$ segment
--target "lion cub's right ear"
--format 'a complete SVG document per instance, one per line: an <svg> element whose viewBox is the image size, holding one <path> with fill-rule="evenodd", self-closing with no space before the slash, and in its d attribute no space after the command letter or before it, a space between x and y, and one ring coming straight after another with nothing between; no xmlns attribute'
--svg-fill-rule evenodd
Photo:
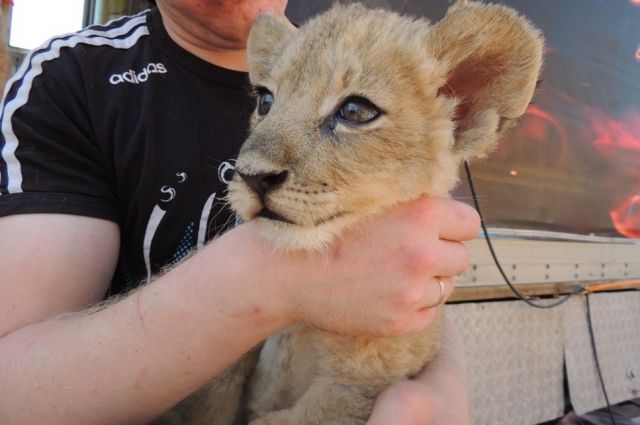
<svg viewBox="0 0 640 425"><path fill-rule="evenodd" d="M543 38L540 32L525 18L512 9L502 6L459 0L441 21L434 25L428 34L427 45L431 54L447 68L446 82L439 90L440 94L457 100L458 104L454 118L456 124L455 149L463 159L482 157L496 145L498 140L511 123L524 113L533 95L542 66Z"/></svg>
<svg viewBox="0 0 640 425"><path fill-rule="evenodd" d="M273 66L288 43L294 31L294 27L283 16L275 14L267 13L259 16L251 29L248 41L247 49L250 80L255 83L264 80L268 77Z"/></svg>

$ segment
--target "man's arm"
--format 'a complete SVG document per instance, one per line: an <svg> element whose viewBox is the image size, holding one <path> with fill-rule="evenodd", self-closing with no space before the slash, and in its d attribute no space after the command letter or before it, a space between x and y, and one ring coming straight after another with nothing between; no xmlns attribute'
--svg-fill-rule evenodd
<svg viewBox="0 0 640 425"><path fill-rule="evenodd" d="M450 276L462 272L468 264L468 254L460 242L443 240L438 236L454 228L477 229L477 216L466 206L450 200L421 199L366 222L349 232L326 252L291 253L277 252L259 235L253 222L231 230L161 277L123 299L96 311L42 321L50 315L76 309L99 299L105 291L117 254L118 241L116 228L111 223L75 217L27 216L0 220L3 243L0 267L12 270L11 275L0 274L0 310L18 309L0 342L0 390L0 422L11 424L118 424L147 422L189 394L256 344L291 322L305 322L326 330L347 334L395 335L416 332L428 324L433 316L424 311L424 300L438 300L439 289L433 285L433 276ZM55 297L50 297L51 285L57 286Z"/></svg>
<svg viewBox="0 0 640 425"><path fill-rule="evenodd" d="M196 256L156 281L122 300L95 311L53 318L63 313L81 310L102 299L111 280L119 249L119 233L116 225L107 221L68 215L18 215L0 219L0 270L0 311L4 311L0 336L0 422L4 424L95 424L144 423L175 403L282 325L269 319L266 312L249 303L256 298L249 291L244 302L239 257L234 267L226 254L233 254L233 242L210 245L204 251L217 251L207 255Z"/></svg>
<svg viewBox="0 0 640 425"><path fill-rule="evenodd" d="M46 214L26 214L0 218L0 271L0 309L3 313L0 323L0 338L8 333L29 323L36 322L65 312L82 310L103 298L108 288L114 271L119 249L119 230L117 224L107 221L77 216Z"/></svg>

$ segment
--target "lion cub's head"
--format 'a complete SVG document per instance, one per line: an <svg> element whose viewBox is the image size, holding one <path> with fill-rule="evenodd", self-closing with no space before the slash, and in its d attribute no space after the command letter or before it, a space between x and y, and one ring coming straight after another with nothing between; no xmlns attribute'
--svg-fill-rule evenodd
<svg viewBox="0 0 640 425"><path fill-rule="evenodd" d="M256 219L267 237L282 249L319 248L352 222L392 205L425 194L444 196L455 186L461 161L482 156L492 149L509 123L522 115L531 99L540 70L543 41L538 31L512 10L501 6L458 2L437 25L382 10L370 10L358 5L336 6L294 31L278 16L262 15L252 29L248 45L250 76L259 96L251 134L241 149L228 197L233 209L246 220Z"/></svg>

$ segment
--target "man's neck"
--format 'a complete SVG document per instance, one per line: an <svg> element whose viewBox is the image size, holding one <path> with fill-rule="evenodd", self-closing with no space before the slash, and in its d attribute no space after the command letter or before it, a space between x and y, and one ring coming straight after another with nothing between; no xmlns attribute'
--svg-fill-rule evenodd
<svg viewBox="0 0 640 425"><path fill-rule="evenodd" d="M169 35L174 42L184 49L198 57L208 62L221 67L233 70L246 72L248 70L246 46L241 46L237 44L211 33L206 33L206 39L198 36L196 31L190 32L186 31L180 26L175 24L170 18L166 20L163 16L163 23Z"/></svg>
<svg viewBox="0 0 640 425"><path fill-rule="evenodd" d="M170 36L179 46L200 58L208 62L221 67L237 71L248 72L247 57L246 49L227 49L221 48L215 49L211 47L207 49L195 44L190 43L178 37L167 28L167 30Z"/></svg>

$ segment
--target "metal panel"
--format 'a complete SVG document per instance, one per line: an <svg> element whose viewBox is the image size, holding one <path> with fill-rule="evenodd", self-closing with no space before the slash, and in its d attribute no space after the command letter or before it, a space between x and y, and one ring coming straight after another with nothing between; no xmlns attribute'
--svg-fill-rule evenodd
<svg viewBox="0 0 640 425"><path fill-rule="evenodd" d="M533 309L521 302L513 301L447 305L447 312L456 324L464 342L469 372L471 412L474 425L528 425L553 419L562 415L564 406L563 389L563 355L560 309L543 310Z"/></svg>
<svg viewBox="0 0 640 425"><path fill-rule="evenodd" d="M615 293L591 294L591 311L594 334L604 381L611 403L616 403L634 398L640 397L640 291ZM606 404L596 372L586 318L586 303L582 296L569 301L562 310L566 360L570 397L575 410L579 414L603 407Z"/></svg>
<svg viewBox="0 0 640 425"><path fill-rule="evenodd" d="M512 282L517 284L607 280L639 278L640 274L640 243L626 239L602 238L591 238L582 236L578 239L570 240L568 235L559 240L541 240L530 236L536 232L528 232L529 238L505 237L507 229L490 229L494 236L492 241L498 257L505 271ZM503 284L483 237L466 243L472 255L472 264L469 270L457 279L457 286L477 286Z"/></svg>

